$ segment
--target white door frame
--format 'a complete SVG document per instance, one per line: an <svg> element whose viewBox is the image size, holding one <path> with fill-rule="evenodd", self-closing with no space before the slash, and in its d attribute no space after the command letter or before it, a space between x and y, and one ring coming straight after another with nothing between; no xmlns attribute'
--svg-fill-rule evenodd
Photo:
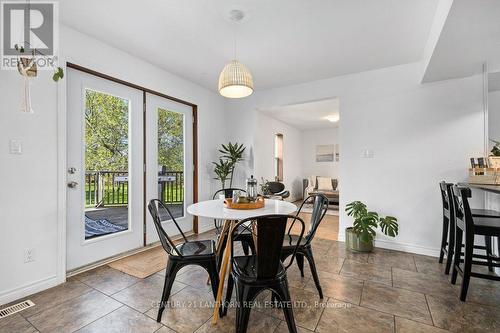
<svg viewBox="0 0 500 333"><path fill-rule="evenodd" d="M67 107L66 99L67 95L66 82L64 79L57 86L58 103L57 118L57 133L58 141L57 145L58 153L57 161L58 169L58 195L57 199L58 205L57 222L58 228L57 263L57 276L48 284L40 285L31 289L32 293L52 287L66 281L66 241L66 210L67 172L66 140L67 130L66 126L67 116ZM132 84L120 79L77 65L70 60L63 56L60 56L60 65L66 73L69 68L80 70L110 80L127 85L136 87L146 92L160 96L192 107L193 113L193 162L194 166L193 171L193 202L198 202L198 152L197 129L197 105L147 88ZM198 220L194 216L193 225L193 232L198 233ZM144 219L146 216L146 207L144 207Z"/></svg>

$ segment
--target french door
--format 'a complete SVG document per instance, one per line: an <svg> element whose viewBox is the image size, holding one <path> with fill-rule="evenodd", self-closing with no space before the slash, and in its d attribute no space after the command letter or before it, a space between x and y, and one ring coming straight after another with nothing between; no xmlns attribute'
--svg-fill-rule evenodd
<svg viewBox="0 0 500 333"><path fill-rule="evenodd" d="M193 223L192 218L186 214L186 207L193 202L193 119L191 107L156 95L146 93L146 175L147 187L146 195L147 201L154 199L161 199L169 209L183 231L192 230ZM146 216L146 240L148 244L159 240L150 215ZM169 235L178 234L178 230L170 223L164 223L164 227Z"/></svg>
<svg viewBox="0 0 500 333"><path fill-rule="evenodd" d="M183 231L190 231L193 227L193 221L186 213L186 206L193 202L193 108L136 88L68 67L67 99L67 270L72 270L158 241L157 233L146 207L150 199L160 199L165 202ZM166 222L163 226L171 236L179 232Z"/></svg>
<svg viewBox="0 0 500 333"><path fill-rule="evenodd" d="M143 246L143 92L129 87L72 69L68 69L67 94L67 221L67 271Z"/></svg>

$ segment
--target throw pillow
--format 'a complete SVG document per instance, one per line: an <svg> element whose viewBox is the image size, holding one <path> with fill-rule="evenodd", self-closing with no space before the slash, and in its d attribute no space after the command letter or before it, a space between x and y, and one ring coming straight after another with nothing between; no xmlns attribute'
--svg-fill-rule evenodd
<svg viewBox="0 0 500 333"><path fill-rule="evenodd" d="M308 180L308 186L312 186L315 190L317 187L316 176L312 175L314 176L311 176Z"/></svg>
<svg viewBox="0 0 500 333"><path fill-rule="evenodd" d="M333 191L332 181L331 178L325 177L317 177L317 186L318 190L323 191Z"/></svg>

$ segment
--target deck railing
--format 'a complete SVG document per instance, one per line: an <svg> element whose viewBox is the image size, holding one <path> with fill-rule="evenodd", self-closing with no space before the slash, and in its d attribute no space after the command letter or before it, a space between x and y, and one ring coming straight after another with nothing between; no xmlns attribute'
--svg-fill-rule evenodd
<svg viewBox="0 0 500 333"><path fill-rule="evenodd" d="M85 178L85 199L86 207L121 206L128 205L128 173L123 171L86 171ZM182 203L184 198L184 185L183 172L173 171L159 173L158 188L159 197L166 203Z"/></svg>

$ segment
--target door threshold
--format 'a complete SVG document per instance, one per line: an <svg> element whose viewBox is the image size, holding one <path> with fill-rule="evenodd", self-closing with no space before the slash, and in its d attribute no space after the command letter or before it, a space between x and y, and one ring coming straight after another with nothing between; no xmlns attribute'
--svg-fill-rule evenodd
<svg viewBox="0 0 500 333"><path fill-rule="evenodd" d="M100 260L91 264L80 267L66 272L66 278L68 278L85 272L108 264L115 261L134 255L140 253L144 252L157 247L161 246L161 243L158 241L151 244L139 248L124 252L108 258ZM185 233L186 238L195 234L193 231ZM172 240L175 241L183 238L179 235L180 236Z"/></svg>

